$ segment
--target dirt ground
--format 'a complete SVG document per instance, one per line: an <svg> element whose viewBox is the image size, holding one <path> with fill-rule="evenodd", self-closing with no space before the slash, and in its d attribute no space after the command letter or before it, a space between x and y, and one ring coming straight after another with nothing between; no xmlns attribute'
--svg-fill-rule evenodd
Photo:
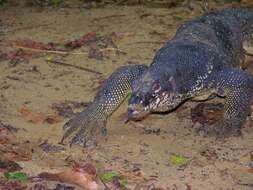
<svg viewBox="0 0 253 190"><path fill-rule="evenodd" d="M57 145L63 134L62 126L70 118L62 117L57 121L49 122L31 121L24 111L52 115L56 113L54 105L69 102L91 102L102 80L106 78L117 68L123 65L131 63L150 64L155 53L163 44L167 40L173 36L177 27L184 21L202 13L201 9L198 5L192 10L185 7L163 8L151 8L143 6L110 6L88 9L75 7L57 8L48 8L9 6L0 7L0 52L5 52L12 48L6 44L19 39L29 39L44 43L69 41L91 32L112 38L117 47L118 52L113 48L106 47L102 57L92 56L89 52L89 47L85 46L74 50L69 55L63 55L59 53L48 53L44 52L42 56L12 65L9 60L0 60L0 119L2 123L13 126L18 129L10 143L0 143L1 152L13 149L27 155L31 155L31 159L15 161L24 169L20 170L33 176L43 172L59 171L70 167L69 162L73 160L77 162L84 161L92 162L98 169L98 173L108 170L121 172L127 179L129 189L154 189L160 187L164 189L185 190L246 190L253 189L253 175L250 166L252 160L253 128L243 127L243 137L232 137L222 141L217 141L211 137L203 137L194 131L190 110L198 103L188 102L174 112L166 115L152 115L140 122L134 122L124 123L122 116L126 111L126 102L112 115L107 124L108 132L106 139L101 141L96 149L88 150L79 146ZM60 146L63 150L45 152L39 145L45 141L49 144ZM48 62L49 59L91 69L103 74L101 75L74 67ZM182 165L172 164L171 155L181 155L188 159L187 163ZM49 188L54 186L54 183L45 181L41 183ZM107 189L100 182L99 189ZM135 176L135 169L142 173ZM27 183L27 188L31 187L34 183ZM75 112L81 110L75 108Z"/></svg>

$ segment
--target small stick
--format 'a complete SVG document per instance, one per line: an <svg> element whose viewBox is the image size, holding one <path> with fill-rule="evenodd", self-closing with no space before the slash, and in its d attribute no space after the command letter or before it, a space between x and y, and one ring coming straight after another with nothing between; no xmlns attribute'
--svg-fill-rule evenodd
<svg viewBox="0 0 253 190"><path fill-rule="evenodd" d="M87 55L87 53L85 52L69 52L65 51L53 50L47 50L32 48L25 47L17 45L14 45L14 47L21 49L32 51L36 52L47 53L63 54L65 55L69 54L76 55Z"/></svg>
<svg viewBox="0 0 253 190"><path fill-rule="evenodd" d="M14 47L25 50L37 52L46 53L53 53L58 54L69 55L67 54L76 55L86 55L89 53L85 52L70 52L66 51L52 50L46 50L33 48L25 47L17 45L14 45ZM99 49L100 52L109 51L117 51L122 53L126 53L124 51L116 48L105 48L103 49Z"/></svg>
<svg viewBox="0 0 253 190"><path fill-rule="evenodd" d="M118 51L118 52L126 54L126 52L124 52L124 51L117 48L105 48L103 49L99 49L100 52L111 51Z"/></svg>
<svg viewBox="0 0 253 190"><path fill-rule="evenodd" d="M166 42L164 41L138 41L136 42L126 44L128 45L141 44L163 44Z"/></svg>
<svg viewBox="0 0 253 190"><path fill-rule="evenodd" d="M47 60L48 62L61 65L71 67L82 70L87 72L94 73L100 75L101 75L103 74L99 72L94 70L78 66L69 64L67 63L57 61L53 60Z"/></svg>
<svg viewBox="0 0 253 190"><path fill-rule="evenodd" d="M92 19L96 21L104 19L109 19L115 17L123 17L127 15L121 14L117 15L111 15L103 17L99 17Z"/></svg>
<svg viewBox="0 0 253 190"><path fill-rule="evenodd" d="M99 175L100 182L101 181L104 186L106 190L110 190L110 189L107 185L102 179Z"/></svg>

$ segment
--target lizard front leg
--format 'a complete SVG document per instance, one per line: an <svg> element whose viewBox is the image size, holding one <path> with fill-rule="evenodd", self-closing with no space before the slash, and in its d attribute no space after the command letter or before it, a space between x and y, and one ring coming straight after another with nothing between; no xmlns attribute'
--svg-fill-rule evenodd
<svg viewBox="0 0 253 190"><path fill-rule="evenodd" d="M237 136L241 134L241 126L245 123L246 119L251 113L250 108L253 96L253 76L241 70L237 69L224 69L218 73L214 73L208 80L209 85L216 89L218 96L225 96L225 103L224 108L223 119L219 121L212 126L203 126L204 132L209 135L214 135L221 138L228 137L232 135Z"/></svg>
<svg viewBox="0 0 253 190"><path fill-rule="evenodd" d="M117 108L124 100L131 89L131 83L139 77L148 67L144 65L130 65L126 66L123 66L114 71L110 77L105 81L100 91L98 92L93 101L85 110L78 114L73 118L68 121L63 127L65 132L61 140L61 144L63 141L74 133L74 137L70 141L70 145L74 144L78 144L84 146L95 145L97 136L102 134L105 135L106 133L106 123L107 119Z"/></svg>

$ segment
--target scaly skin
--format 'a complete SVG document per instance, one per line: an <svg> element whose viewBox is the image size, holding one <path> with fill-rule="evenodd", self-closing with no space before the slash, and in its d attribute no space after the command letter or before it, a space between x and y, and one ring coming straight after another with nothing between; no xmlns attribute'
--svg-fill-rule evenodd
<svg viewBox="0 0 253 190"><path fill-rule="evenodd" d="M106 135L106 129L105 127L107 118L111 115L124 100L129 92L131 92L131 85L132 81L136 80L148 67L144 65L130 65L121 67L115 71L113 73L110 77L106 80L101 89L97 94L92 103L82 112L78 114L72 119L67 122L63 127L66 130L62 138L61 143L67 138L74 132L78 131L77 132L70 142L70 145L75 144L79 144L85 146L92 146L96 144L96 136L100 134Z"/></svg>
<svg viewBox="0 0 253 190"><path fill-rule="evenodd" d="M105 128L106 120L111 114L121 103L131 87L132 95L129 101L128 113L129 119L140 119L150 113L171 111L185 101L206 94L211 95L215 94L219 96L225 97L225 106L223 119L212 126L203 126L202 129L207 134L223 137L240 134L240 130L247 117L250 113L250 106L253 95L253 77L244 71L239 69L244 60L244 54L243 43L253 32L253 10L234 8L209 13L185 23L178 29L175 36L157 52L152 63L148 68L143 65L139 71L138 66L125 66L114 72L104 85L103 89L99 92L94 101L89 107L77 116L65 124L64 128L68 130L64 134L63 140L68 137L71 133L77 131L76 136L71 140L71 144L77 144L88 145L90 140L92 143L96 137L95 133L96 129Z"/></svg>

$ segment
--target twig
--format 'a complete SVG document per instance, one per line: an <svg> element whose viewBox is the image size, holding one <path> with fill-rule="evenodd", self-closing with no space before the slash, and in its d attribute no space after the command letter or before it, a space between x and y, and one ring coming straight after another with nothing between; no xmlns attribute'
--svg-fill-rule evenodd
<svg viewBox="0 0 253 190"><path fill-rule="evenodd" d="M111 47L107 48L99 49L100 52L109 51L115 51L124 52L124 51L117 48L109 48Z"/></svg>
<svg viewBox="0 0 253 190"><path fill-rule="evenodd" d="M127 53L120 49L116 48L102 48L104 49L99 49L100 52L113 51L115 51L117 53L127 54Z"/></svg>
<svg viewBox="0 0 253 190"><path fill-rule="evenodd" d="M138 41L136 42L126 44L128 45L141 44L163 44L166 42L164 41Z"/></svg>
<svg viewBox="0 0 253 190"><path fill-rule="evenodd" d="M12 46L20 49L32 51L36 52L47 53L63 54L65 55L69 54L76 55L87 55L87 52L69 52L65 51L53 50L46 50L33 48L25 47L17 45Z"/></svg>
<svg viewBox="0 0 253 190"><path fill-rule="evenodd" d="M37 52L46 53L53 53L58 54L69 55L67 54L76 55L86 55L89 53L85 52L70 52L66 51L54 50L47 50L32 48L22 46L18 45L14 45L13 47L14 47L25 50ZM125 53L124 51L117 48L105 48L103 49L99 49L100 52L111 51L116 51L121 53Z"/></svg>
<svg viewBox="0 0 253 190"><path fill-rule="evenodd" d="M253 184L247 183L236 183L239 185L244 186L253 187Z"/></svg>
<svg viewBox="0 0 253 190"><path fill-rule="evenodd" d="M119 15L111 15L103 17L99 17L92 19L96 21L104 19L109 19L115 17L124 17L127 15L121 14Z"/></svg>
<svg viewBox="0 0 253 190"><path fill-rule="evenodd" d="M94 73L100 75L101 75L103 74L99 72L91 69L78 66L69 64L67 63L57 61L53 60L48 60L48 62L61 65L71 67L82 70L87 72Z"/></svg>
<svg viewBox="0 0 253 190"><path fill-rule="evenodd" d="M107 185L102 179L99 175L100 182L101 181L105 188L105 190L110 190L110 189Z"/></svg>

